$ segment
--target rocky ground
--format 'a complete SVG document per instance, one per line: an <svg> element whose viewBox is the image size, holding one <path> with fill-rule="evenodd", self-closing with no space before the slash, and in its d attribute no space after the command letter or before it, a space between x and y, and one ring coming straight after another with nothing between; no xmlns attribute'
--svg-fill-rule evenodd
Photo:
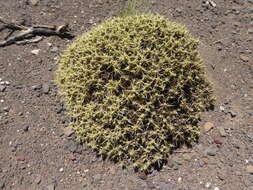
<svg viewBox="0 0 253 190"><path fill-rule="evenodd" d="M95 153L83 145L74 142L74 133L67 127L68 119L65 115L66 110L57 92L54 82L56 66L55 60L71 41L57 37L48 37L36 44L20 45L12 45L0 49L0 189L11 190L66 190L116 190L120 189L131 190L209 190L253 190L253 44L253 0L160 0L150 2L152 11L161 14L169 19L186 25L194 36L199 37L202 43L200 50L206 64L209 77L213 82L217 99L214 111L204 114L200 124L202 129L200 140L190 148L183 147L172 154L168 164L160 171L153 171L151 175L137 174L130 170L123 170L116 164L97 158ZM69 23L73 34L78 35L88 30L92 27L102 22L107 18L115 15L122 6L125 0L9 0L0 0L0 16L10 20L14 20L27 25L42 24L56 25ZM0 36L1 40L8 33L1 31Z"/></svg>

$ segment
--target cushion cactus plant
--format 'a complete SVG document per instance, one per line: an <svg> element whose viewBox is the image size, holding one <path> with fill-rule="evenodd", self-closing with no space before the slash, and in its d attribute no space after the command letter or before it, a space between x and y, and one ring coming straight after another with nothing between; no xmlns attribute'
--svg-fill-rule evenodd
<svg viewBox="0 0 253 190"><path fill-rule="evenodd" d="M167 158L172 149L183 143L190 143L197 140L199 132L198 122L200 118L200 114L213 104L212 88L205 75L204 67L197 48L200 41L193 38L184 26L169 21L161 16L152 14L142 14L115 18L108 20L79 37L76 41L67 48L60 58L57 74L57 83L67 105L70 109L69 113L73 120L70 124L75 129L79 141L85 142L100 154L119 162L124 166L130 166L141 171L147 171L153 166L163 163Z"/></svg>

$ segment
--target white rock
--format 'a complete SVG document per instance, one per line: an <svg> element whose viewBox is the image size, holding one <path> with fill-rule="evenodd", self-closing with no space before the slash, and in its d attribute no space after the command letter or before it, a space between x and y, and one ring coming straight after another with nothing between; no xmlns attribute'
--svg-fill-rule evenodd
<svg viewBox="0 0 253 190"><path fill-rule="evenodd" d="M216 3L214 1L210 0L209 0L209 4L213 7L216 7Z"/></svg>
<svg viewBox="0 0 253 190"><path fill-rule="evenodd" d="M225 108L223 106L220 106L220 111L223 111L221 112L225 111Z"/></svg>
<svg viewBox="0 0 253 190"><path fill-rule="evenodd" d="M35 49L30 52L34 55L38 55L40 51L40 49Z"/></svg>
<svg viewBox="0 0 253 190"><path fill-rule="evenodd" d="M211 183L209 182L208 181L205 185L206 188L210 188L211 187Z"/></svg>
<svg viewBox="0 0 253 190"><path fill-rule="evenodd" d="M215 187L214 190L221 190L217 187Z"/></svg>

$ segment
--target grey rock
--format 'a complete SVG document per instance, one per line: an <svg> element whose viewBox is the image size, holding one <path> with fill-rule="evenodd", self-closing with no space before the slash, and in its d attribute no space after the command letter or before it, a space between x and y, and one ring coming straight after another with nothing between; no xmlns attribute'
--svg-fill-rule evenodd
<svg viewBox="0 0 253 190"><path fill-rule="evenodd" d="M0 85L0 92L4 92L6 88L6 86L2 85Z"/></svg>
<svg viewBox="0 0 253 190"><path fill-rule="evenodd" d="M209 156L215 156L217 153L217 149L211 148L210 147L205 150L205 154Z"/></svg>
<svg viewBox="0 0 253 190"><path fill-rule="evenodd" d="M236 142L233 143L233 144L235 148L240 149L244 147L240 144Z"/></svg>
<svg viewBox="0 0 253 190"><path fill-rule="evenodd" d="M57 105L55 109L56 109L56 113L59 114L63 111L64 111L64 108L62 104L58 105Z"/></svg>
<svg viewBox="0 0 253 190"><path fill-rule="evenodd" d="M71 142L64 144L64 149L70 151L70 152L74 153L78 152L79 144L80 143L74 142Z"/></svg>
<svg viewBox="0 0 253 190"><path fill-rule="evenodd" d="M37 175L34 180L35 185L36 184L40 184L41 180L41 176L39 175Z"/></svg>
<svg viewBox="0 0 253 190"><path fill-rule="evenodd" d="M10 111L10 107L8 106L4 107L3 106L3 111L8 112Z"/></svg>
<svg viewBox="0 0 253 190"><path fill-rule="evenodd" d="M227 135L227 134L224 128L222 126L221 128L220 126L219 131L221 137L226 137Z"/></svg>
<svg viewBox="0 0 253 190"><path fill-rule="evenodd" d="M203 167L205 164L206 163L201 160L200 159L198 163L200 167Z"/></svg>
<svg viewBox="0 0 253 190"><path fill-rule="evenodd" d="M45 83L42 85L42 91L44 94L48 94L50 90L50 88L49 84Z"/></svg>
<svg viewBox="0 0 253 190"><path fill-rule="evenodd" d="M3 179L0 179L0 189L4 189L5 185L5 183Z"/></svg>
<svg viewBox="0 0 253 190"><path fill-rule="evenodd" d="M253 7L251 7L249 11L250 14L253 14Z"/></svg>
<svg viewBox="0 0 253 190"><path fill-rule="evenodd" d="M159 190L170 190L172 188L170 184L165 183L161 183L159 186Z"/></svg>
<svg viewBox="0 0 253 190"><path fill-rule="evenodd" d="M49 184L51 185L47 185L47 190L55 190L55 185L53 184Z"/></svg>
<svg viewBox="0 0 253 190"><path fill-rule="evenodd" d="M94 183L100 183L102 181L102 177L104 177L100 174L97 174L93 176Z"/></svg>
<svg viewBox="0 0 253 190"><path fill-rule="evenodd" d="M230 114L232 118L236 117L237 115L237 113L233 111L229 111L228 113Z"/></svg>
<svg viewBox="0 0 253 190"><path fill-rule="evenodd" d="M249 34L253 34L253 28L249 28L248 31Z"/></svg>
<svg viewBox="0 0 253 190"><path fill-rule="evenodd" d="M74 133L73 128L70 126L68 127L63 128L63 131L66 136L69 137Z"/></svg>
<svg viewBox="0 0 253 190"><path fill-rule="evenodd" d="M148 188L151 189L155 189L156 187L156 185L151 182L148 181L147 184Z"/></svg>
<svg viewBox="0 0 253 190"><path fill-rule="evenodd" d="M56 52L59 50L58 47L53 47L51 50L51 52L55 53Z"/></svg>
<svg viewBox="0 0 253 190"><path fill-rule="evenodd" d="M14 88L19 89L21 89L25 87L24 85L20 84L16 84L15 83Z"/></svg>
<svg viewBox="0 0 253 190"><path fill-rule="evenodd" d="M183 11L179 8L177 8L175 9L176 13L180 15L182 12Z"/></svg>

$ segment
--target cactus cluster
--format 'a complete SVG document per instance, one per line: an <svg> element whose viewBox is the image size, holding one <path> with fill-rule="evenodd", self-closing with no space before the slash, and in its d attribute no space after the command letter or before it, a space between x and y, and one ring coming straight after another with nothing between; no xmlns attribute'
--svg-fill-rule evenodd
<svg viewBox="0 0 253 190"><path fill-rule="evenodd" d="M197 140L199 133L198 122L200 118L200 114L213 104L212 88L210 82L206 79L204 66L200 57L198 50L199 41L192 37L184 26L170 21L161 16L152 14L144 14L112 18L82 35L66 49L59 59L56 80L62 95L69 110L69 114L72 119L70 125L74 128L78 140L86 143L100 155L105 156L126 166L131 166L140 171L147 171L154 166L163 163L167 158L172 149L183 143L190 143Z"/></svg>

